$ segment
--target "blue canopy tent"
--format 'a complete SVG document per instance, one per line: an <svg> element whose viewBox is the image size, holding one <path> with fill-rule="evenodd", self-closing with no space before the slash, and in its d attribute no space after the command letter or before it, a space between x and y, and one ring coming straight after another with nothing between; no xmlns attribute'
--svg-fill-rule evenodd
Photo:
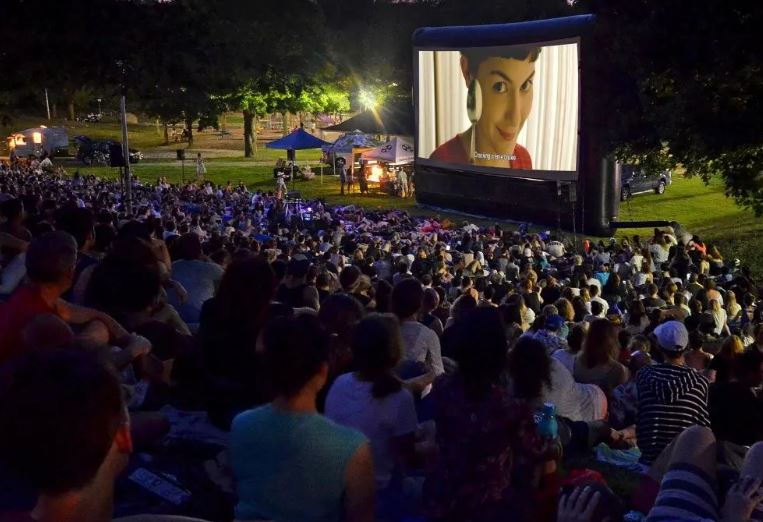
<svg viewBox="0 0 763 522"><path fill-rule="evenodd" d="M291 151L319 148L329 143L310 134L303 129L299 128L288 135L282 138L266 144L266 148L286 150L293 150ZM321 185L323 178L323 171L321 165ZM294 180L294 176L292 175L292 184ZM293 162L292 164L292 173L293 175Z"/></svg>

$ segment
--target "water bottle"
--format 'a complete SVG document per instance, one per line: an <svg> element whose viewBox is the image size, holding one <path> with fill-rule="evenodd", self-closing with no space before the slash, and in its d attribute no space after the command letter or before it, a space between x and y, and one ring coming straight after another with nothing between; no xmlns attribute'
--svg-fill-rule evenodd
<svg viewBox="0 0 763 522"><path fill-rule="evenodd" d="M555 404L548 402L543 405L540 420L538 424L538 432L543 439L556 439L558 435L558 425L555 414Z"/></svg>

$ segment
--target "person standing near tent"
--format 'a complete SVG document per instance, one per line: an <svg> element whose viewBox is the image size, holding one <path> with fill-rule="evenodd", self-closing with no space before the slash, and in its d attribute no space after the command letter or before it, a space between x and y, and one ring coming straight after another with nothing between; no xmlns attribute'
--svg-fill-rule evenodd
<svg viewBox="0 0 763 522"><path fill-rule="evenodd" d="M198 152L196 160L196 175L197 181L203 181L206 173L207 172L204 161L200 152Z"/></svg>
<svg viewBox="0 0 763 522"><path fill-rule="evenodd" d="M407 174L405 170L401 168L398 172L397 176L398 178L398 182L400 185L400 196L404 198L408 198L408 189L409 191L408 182L408 178Z"/></svg>
<svg viewBox="0 0 763 522"><path fill-rule="evenodd" d="M352 193L353 187L355 180L354 168L351 165L351 167L347 172L347 189L348 195Z"/></svg>
<svg viewBox="0 0 763 522"><path fill-rule="evenodd" d="M359 189L361 194L367 194L368 192L367 175L366 171L367 167L366 161L361 159L360 162L360 167L358 171L358 177Z"/></svg>
<svg viewBox="0 0 763 522"><path fill-rule="evenodd" d="M345 185L348 181L348 174L346 166L343 161L340 166L340 171L339 175L340 179L340 194L344 196ZM348 188L349 191L349 185Z"/></svg>
<svg viewBox="0 0 763 522"><path fill-rule="evenodd" d="M277 199L281 199L287 194L288 190L287 186L285 182L285 177L283 173L279 172L277 176L276 187L276 195Z"/></svg>

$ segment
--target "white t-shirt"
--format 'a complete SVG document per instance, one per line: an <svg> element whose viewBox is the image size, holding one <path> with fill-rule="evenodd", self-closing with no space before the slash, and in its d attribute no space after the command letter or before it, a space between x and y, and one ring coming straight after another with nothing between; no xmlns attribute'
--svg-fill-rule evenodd
<svg viewBox="0 0 763 522"><path fill-rule="evenodd" d="M576 382L573 376L557 358L551 357L551 386L543 385L542 398L543 402L554 402L557 414L573 421L585 421L589 422L606 418L608 404L604 392L597 386L593 384L583 384Z"/></svg>
<svg viewBox="0 0 763 522"><path fill-rule="evenodd" d="M406 360L425 363L429 369L433 369L436 375L440 375L444 373L444 369L442 361L440 342L436 333L431 329L416 321L404 321L401 325L401 335L405 351L404 358Z"/></svg>
<svg viewBox="0 0 763 522"><path fill-rule="evenodd" d="M391 442L393 438L415 432L417 425L417 419L413 397L404 389L380 399L374 398L372 394L373 383L359 380L352 372L339 376L333 384L327 396L325 410L325 416L337 423L358 430L369 439L374 462L374 472L377 491L388 486L395 464L395 457L392 453Z"/></svg>
<svg viewBox="0 0 763 522"><path fill-rule="evenodd" d="M552 357L562 363L567 370L571 373L574 371L574 364L576 355L571 353L566 350L562 349L557 349L552 355Z"/></svg>

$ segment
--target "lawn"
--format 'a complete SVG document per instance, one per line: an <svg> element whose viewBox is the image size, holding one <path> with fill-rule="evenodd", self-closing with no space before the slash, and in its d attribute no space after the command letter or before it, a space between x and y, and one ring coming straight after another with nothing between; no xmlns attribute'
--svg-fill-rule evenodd
<svg viewBox="0 0 763 522"><path fill-rule="evenodd" d="M692 233L699 235L705 242L717 245L724 256L728 258L738 258L753 268L758 278L763 277L763 218L756 218L752 212L738 207L733 200L725 196L722 181L715 179L707 186L699 178L690 178L676 177L672 186L668 187L664 195L648 194L634 196L631 202L621 203L620 214L620 221L633 220L662 219L675 220ZM619 235L631 235L639 232L642 236L652 233L651 229L622 231Z"/></svg>

